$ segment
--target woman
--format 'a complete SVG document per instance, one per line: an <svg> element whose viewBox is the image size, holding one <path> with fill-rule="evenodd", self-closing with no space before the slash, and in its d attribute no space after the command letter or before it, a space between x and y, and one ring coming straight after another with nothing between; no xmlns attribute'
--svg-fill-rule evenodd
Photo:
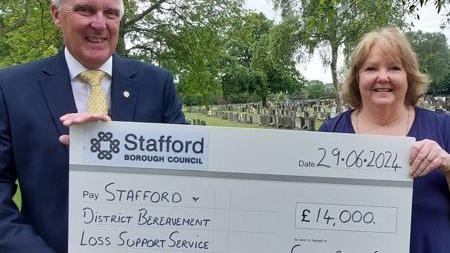
<svg viewBox="0 0 450 253"><path fill-rule="evenodd" d="M416 141L413 145L410 153L411 175L414 179L410 253L450 253L450 247L450 116L445 114L439 114L420 108L416 106L418 99L425 94L429 81L426 75L420 73L417 58L405 36L395 28L384 28L366 34L355 48L351 57L350 68L343 87L343 100L354 108L326 122L321 126L320 131L333 132L406 136L416 137Z"/></svg>

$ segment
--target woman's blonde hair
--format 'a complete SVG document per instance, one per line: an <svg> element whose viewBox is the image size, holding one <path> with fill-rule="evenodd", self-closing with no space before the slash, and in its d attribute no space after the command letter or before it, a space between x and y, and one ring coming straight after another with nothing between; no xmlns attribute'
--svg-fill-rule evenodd
<svg viewBox="0 0 450 253"><path fill-rule="evenodd" d="M407 74L407 78L408 86L405 101L405 105L416 105L418 99L426 93L430 80L427 75L420 72L419 65L416 55L404 34L400 32L397 28L389 27L375 30L364 35L362 39L354 49L351 56L350 61L349 70L342 88L342 97L345 102L354 108L359 108L363 105L359 89L359 72L362 65L367 58L372 48L376 45L386 56L396 58L400 60Z"/></svg>

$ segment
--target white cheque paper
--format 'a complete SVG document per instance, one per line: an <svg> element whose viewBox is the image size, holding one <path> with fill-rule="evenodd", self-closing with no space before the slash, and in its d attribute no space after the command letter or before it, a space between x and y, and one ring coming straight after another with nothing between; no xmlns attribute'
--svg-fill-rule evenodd
<svg viewBox="0 0 450 253"><path fill-rule="evenodd" d="M364 136L296 131L188 126L117 122L101 123L71 128L69 210L69 253L163 252L268 253L396 253L409 252L412 182L408 174L408 155L413 138Z"/></svg>

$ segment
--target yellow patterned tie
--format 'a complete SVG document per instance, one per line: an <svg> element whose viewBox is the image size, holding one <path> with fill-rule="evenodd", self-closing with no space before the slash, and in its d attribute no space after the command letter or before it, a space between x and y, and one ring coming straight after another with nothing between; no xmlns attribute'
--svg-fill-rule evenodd
<svg viewBox="0 0 450 253"><path fill-rule="evenodd" d="M102 88L101 84L103 79L107 75L105 72L98 70L86 70L79 74L78 77L81 81L86 83L91 86L91 92L88 99L88 112L97 113L101 113L108 114L108 110L105 95Z"/></svg>

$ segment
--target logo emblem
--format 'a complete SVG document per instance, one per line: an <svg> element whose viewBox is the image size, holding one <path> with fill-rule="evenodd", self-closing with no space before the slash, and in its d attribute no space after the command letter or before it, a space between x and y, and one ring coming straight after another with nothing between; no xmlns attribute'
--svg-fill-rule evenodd
<svg viewBox="0 0 450 253"><path fill-rule="evenodd" d="M98 153L96 157L100 160L104 160L102 159L111 160L112 158L112 153L117 153L120 151L119 147L120 141L117 139L113 139L113 134L110 132L99 132L97 136L99 137L91 139L91 149L90 147L91 152ZM102 148L102 143L105 143L104 147L108 147L109 148L103 149Z"/></svg>

